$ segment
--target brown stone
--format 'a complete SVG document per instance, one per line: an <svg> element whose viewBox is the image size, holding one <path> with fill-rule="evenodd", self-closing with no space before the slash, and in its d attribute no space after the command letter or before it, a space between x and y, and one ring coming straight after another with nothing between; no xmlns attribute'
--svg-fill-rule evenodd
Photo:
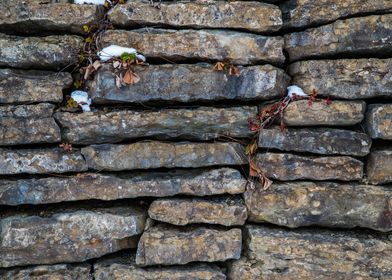
<svg viewBox="0 0 392 280"><path fill-rule="evenodd" d="M160 199L153 201L148 211L150 218L160 221L176 225L185 225L193 223L199 223L218 224L226 226L239 225L243 225L247 218L247 209L242 199L234 198L224 198L212 199L200 199L202 198L186 199L176 198Z"/></svg>
<svg viewBox="0 0 392 280"><path fill-rule="evenodd" d="M366 120L367 130L371 138L376 139L381 139L392 140L392 104L373 104L368 107L366 116Z"/></svg>
<svg viewBox="0 0 392 280"><path fill-rule="evenodd" d="M180 228L158 225L144 232L139 242L136 258L136 264L139 266L184 264L197 261L204 262L209 262L224 261L230 259L239 259L241 254L242 238L240 229L220 230L201 227L195 228Z"/></svg>
<svg viewBox="0 0 392 280"><path fill-rule="evenodd" d="M160 167L170 168L181 167L181 168L223 165L236 165L247 164L247 160L243 152L243 146L237 143L195 143L185 142L171 143L152 141L147 142L141 142L125 145L112 145L108 144L94 145L88 147L82 148L82 153L86 160L88 167L95 170L103 170L114 171L138 169L162 168Z"/></svg>
<svg viewBox="0 0 392 280"><path fill-rule="evenodd" d="M367 177L370 183L377 184L382 184L392 182L392 149L376 149L371 151L370 155L368 156L366 170Z"/></svg>
<svg viewBox="0 0 392 280"><path fill-rule="evenodd" d="M326 157L302 156L286 153L259 153L256 157L256 161L259 166L265 173L267 177L281 181L288 180L308 179L313 180L340 180L345 181L358 180L362 179L363 173L363 163L359 160L346 156L332 156Z"/></svg>
<svg viewBox="0 0 392 280"><path fill-rule="evenodd" d="M380 56L381 53L384 56L392 54L392 36L390 35L392 31L392 13L385 15L377 15L343 20L339 20L331 24L322 26L317 28L308 29L302 32L292 33L285 36L285 49L289 52L290 61L294 61L319 57L323 58L328 57L347 55L366 56Z"/></svg>
<svg viewBox="0 0 392 280"><path fill-rule="evenodd" d="M392 97L392 59L379 59L372 58L368 59L348 59L328 60L306 61L297 62L289 66L289 73L293 78L293 83L301 87L305 92L310 93L315 89L318 95L325 97L329 96L334 98L347 99L359 99L383 97ZM336 101L332 101L332 104Z"/></svg>

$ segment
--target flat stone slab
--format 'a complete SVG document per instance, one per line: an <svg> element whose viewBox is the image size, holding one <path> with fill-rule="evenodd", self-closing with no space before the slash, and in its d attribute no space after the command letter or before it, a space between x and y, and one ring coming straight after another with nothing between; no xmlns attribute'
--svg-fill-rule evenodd
<svg viewBox="0 0 392 280"><path fill-rule="evenodd" d="M224 261L230 259L239 259L241 254L242 240L241 229L221 230L201 227L193 228L180 228L158 225L144 232L139 242L136 258L136 263L138 266L161 265L165 265L186 264L192 262L209 262Z"/></svg>
<svg viewBox="0 0 392 280"><path fill-rule="evenodd" d="M84 25L89 26L96 24L103 15L104 10L102 6L94 5L79 5L67 3L57 3L53 4L42 1L42 4L37 1L21 1L3 0L0 4L0 10L4 12L0 16L0 31L5 32L11 30L16 30L20 33L37 33L47 31L66 32L84 34L83 27Z"/></svg>
<svg viewBox="0 0 392 280"><path fill-rule="evenodd" d="M63 99L63 94L62 90L71 86L73 81L71 74L63 72L52 72L44 71L24 70L0 69L0 103L15 103L50 102L55 102L60 103Z"/></svg>
<svg viewBox="0 0 392 280"><path fill-rule="evenodd" d="M293 84L300 86L303 90L309 94L315 89L318 95L325 97L329 96L334 98L345 99L362 99L384 97L392 98L392 59L379 59L371 58L369 59L347 59L329 60L303 61L294 63L289 66L289 73L293 78Z"/></svg>
<svg viewBox="0 0 392 280"><path fill-rule="evenodd" d="M325 128L289 128L283 132L278 126L266 129L262 129L259 134L258 146L262 148L272 149L278 149L284 151L309 152L318 154L335 155L341 154L342 155L365 156L370 152L370 147L372 142L370 138L367 134L348 130Z"/></svg>
<svg viewBox="0 0 392 280"><path fill-rule="evenodd" d="M265 100L278 98L286 94L286 88L289 84L290 78L283 70L269 65L257 66L239 67L240 73L238 77L234 75L228 75L223 72L213 71L213 65L204 63L196 64L177 64L151 65L147 67L135 67L135 70L140 77L140 82L131 86L125 86L120 89L116 87L115 79L112 68L103 66L96 74L91 84L89 93L92 98L94 103L101 104L113 102L143 103L144 102L168 102L172 103L179 102L215 101L228 100ZM184 84L184 80L189 81Z"/></svg>
<svg viewBox="0 0 392 280"><path fill-rule="evenodd" d="M377 184L382 184L392 182L392 149L374 149L370 154L367 159L366 171L367 177L370 183Z"/></svg>
<svg viewBox="0 0 392 280"><path fill-rule="evenodd" d="M330 156L326 157L306 156L302 156L286 153L260 153L256 155L256 161L259 166L265 173L267 177L282 181L288 181L301 179L318 180L338 180L345 181L358 180L362 179L363 173L363 162L348 156Z"/></svg>
<svg viewBox="0 0 392 280"><path fill-rule="evenodd" d="M171 143L152 141L147 142L138 142L133 144L121 145L112 145L108 144L94 145L88 147L82 148L82 153L86 161L89 168L96 170L118 171L123 170L139 169L162 168L171 168L180 167L185 168L192 167L192 168L209 166L224 165L238 165L247 164L247 160L244 154L243 146L237 143L195 143L185 142Z"/></svg>
<svg viewBox="0 0 392 280"><path fill-rule="evenodd" d="M304 59L332 57L339 55L374 56L384 56L392 54L392 13L385 15L377 15L340 20L328 25L310 29L302 32L292 33L285 36L285 48L289 55L291 61L295 61Z"/></svg>
<svg viewBox="0 0 392 280"><path fill-rule="evenodd" d="M282 24L281 12L278 6L257 2L215 2L205 3L177 1L173 3L164 2L160 5L160 9L155 8L148 3L136 2L129 2L124 5L117 5L109 12L108 16L114 26L122 28L128 28L144 26L161 26L197 28L218 28L241 29L253 32L271 32L279 30Z"/></svg>
<svg viewBox="0 0 392 280"><path fill-rule="evenodd" d="M266 222L288 227L293 228L314 225L335 228L352 228L356 227L369 228L384 232L392 231L392 221L389 217L390 209L392 205L392 189L369 185L340 184L327 182L294 182L290 183L275 183L266 191L257 188L253 190L249 188L245 194L245 202L250 212L249 216L249 220L253 222Z"/></svg>
<svg viewBox="0 0 392 280"><path fill-rule="evenodd" d="M103 34L101 43L103 47L114 44L132 47L145 54L148 58L177 61L191 60L208 61L221 61L226 60L232 63L244 65L264 63L271 63L277 65L282 65L285 60L283 53L283 49L284 41L282 37L269 37L258 35L232 31L214 30L180 30L158 29L148 29L144 28L130 31L116 30L108 30Z"/></svg>
<svg viewBox="0 0 392 280"><path fill-rule="evenodd" d="M8 175L24 173L33 174L55 173L76 172L86 171L87 169L86 162L79 151L70 152L66 152L59 148L51 149L47 148L35 149L20 149L16 150L0 148L0 175Z"/></svg>
<svg viewBox="0 0 392 280"><path fill-rule="evenodd" d="M303 27L319 25L334 21L335 20L346 17L350 17L367 14L388 13L392 13L392 3L388 0L380 0L359 2L354 0L337 1L331 0L327 0L322 2L318 2L310 0L290 0L282 3L281 8L283 13L284 27Z"/></svg>
<svg viewBox="0 0 392 280"><path fill-rule="evenodd" d="M37 69L53 69L60 70L68 66L70 66L78 62L78 54L83 44L83 38L75 35L54 35L43 37L25 37L6 35L0 33L0 67L30 68Z"/></svg>
<svg viewBox="0 0 392 280"><path fill-rule="evenodd" d="M247 209L242 199L226 197L221 197L217 199L206 199L196 198L192 199L180 198L175 198L159 199L152 202L148 211L149 217L155 220L176 225L185 225L195 223L220 224L225 226L243 225L248 217Z"/></svg>
<svg viewBox="0 0 392 280"><path fill-rule="evenodd" d="M392 277L391 261L389 257L392 252L392 244L387 235L376 234L368 232L361 233L357 231L332 231L324 229L306 229L288 230L280 228L248 225L245 230L247 236L246 240L249 250L249 258L243 257L240 261L236 261L229 266L228 279L248 279L253 280L260 279L260 275L267 279L384 279Z"/></svg>
<svg viewBox="0 0 392 280"><path fill-rule="evenodd" d="M66 143L85 144L112 143L120 141L145 137L152 137L156 139L166 139L175 138L189 140L212 140L221 137L250 137L253 133L249 130L248 119L257 115L257 107L244 107L222 108L200 107L196 109L166 109L158 111L130 111L132 110L109 112L88 112L79 114L64 112L59 112L54 115L56 119L62 127L63 139Z"/></svg>
<svg viewBox="0 0 392 280"><path fill-rule="evenodd" d="M36 105L20 105L0 106L0 145L38 144L41 143L55 143L61 141L60 129L52 116L55 106L47 103L43 103Z"/></svg>
<svg viewBox="0 0 392 280"><path fill-rule="evenodd" d="M369 134L371 138L376 139L381 139L392 140L392 104L371 104L368 108L366 116L366 127Z"/></svg>
<svg viewBox="0 0 392 280"><path fill-rule="evenodd" d="M224 168L220 169L187 171L175 171L160 173L156 172L140 173L122 177L112 174L84 173L77 176L64 178L54 177L35 179L5 180L0 180L0 205L42 204L94 199L101 200L114 200L126 198L147 197L162 197L178 195L179 194L197 196L202 196L224 194L239 194L244 192L247 182L240 172L234 169Z"/></svg>
<svg viewBox="0 0 392 280"><path fill-rule="evenodd" d="M351 126L360 123L364 118L366 103L362 101L346 101L334 100L328 105L325 100L312 102L310 107L307 100L298 100L290 103L284 111L283 118L285 125L290 126Z"/></svg>
<svg viewBox="0 0 392 280"><path fill-rule="evenodd" d="M36 264L50 264L64 262L80 262L131 247L134 243L131 238L142 233L146 217L145 212L137 208L127 207L110 208L67 212L55 214L49 217L29 216L12 216L0 220L0 225L2 229L2 238L0 242L0 252L2 256L0 260L0 267L5 267Z"/></svg>

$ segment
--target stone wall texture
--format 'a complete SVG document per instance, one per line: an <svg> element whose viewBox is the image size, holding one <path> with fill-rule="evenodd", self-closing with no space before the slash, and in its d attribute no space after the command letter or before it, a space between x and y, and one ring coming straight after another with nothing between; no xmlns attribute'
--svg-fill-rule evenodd
<svg viewBox="0 0 392 280"><path fill-rule="evenodd" d="M100 5L71 0L0 0L0 279L11 280L319 280L387 280L392 278L392 0L350 0L172 1L112 0ZM100 59L96 52L113 45L135 49L146 57L146 63L131 66L139 81L118 85L125 72L117 63L103 62L82 79L88 64ZM286 88L291 85L299 86L308 96L291 98L289 103L265 129L257 130L251 120L258 116L268 116L279 101L288 100ZM71 106L70 94L76 89L86 91L93 104L88 112ZM255 169L273 182L270 186L255 178ZM251 155L249 143L255 143Z"/></svg>

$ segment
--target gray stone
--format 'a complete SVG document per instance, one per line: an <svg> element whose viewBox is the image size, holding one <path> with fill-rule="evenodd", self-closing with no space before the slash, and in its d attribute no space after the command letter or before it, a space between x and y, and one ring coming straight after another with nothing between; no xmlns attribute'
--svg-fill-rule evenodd
<svg viewBox="0 0 392 280"><path fill-rule="evenodd" d="M239 259L241 254L242 240L241 229L221 230L201 227L195 228L180 228L158 225L144 232L139 242L136 258L136 264L139 266L184 264L197 261L204 262L209 262L224 261L230 259Z"/></svg>
<svg viewBox="0 0 392 280"><path fill-rule="evenodd" d="M160 5L160 9L155 8L148 3L137 2L133 1L123 5L118 5L109 12L109 18L115 26L126 28L142 26L162 26L199 28L219 28L242 29L254 32L271 32L279 30L282 24L281 12L278 6L257 2L233 2L213 1L207 4L198 2L183 2L177 1L172 3L168 2L164 2Z"/></svg>
<svg viewBox="0 0 392 280"><path fill-rule="evenodd" d="M384 232L392 231L392 221L389 215L392 204L392 189L369 185L353 185L324 182L294 182L292 183L274 183L266 192L258 188L253 189L249 188L245 194L245 202L250 212L249 216L249 220L253 222L266 222L288 227L292 228L315 225L329 227L352 228L356 227L369 228Z"/></svg>
<svg viewBox="0 0 392 280"><path fill-rule="evenodd" d="M0 103L19 103L42 102L61 102L63 99L63 94L62 90L71 86L72 84L72 78L69 73L61 72L60 73L44 71L24 70L0 69Z"/></svg>
<svg viewBox="0 0 392 280"><path fill-rule="evenodd" d="M278 126L266 129L262 129L259 134L258 146L262 148L277 149L284 151L309 152L311 153L332 155L337 154L359 156L365 156L370 152L371 140L367 134L348 130L325 128L313 128L309 129L305 128L289 128L283 132Z"/></svg>
<svg viewBox="0 0 392 280"><path fill-rule="evenodd" d="M228 75L222 72L214 71L211 64L200 63L198 64L181 64L151 65L147 67L135 67L135 71L141 78L140 82L131 86L126 86L119 89L116 86L113 71L110 67L102 67L96 74L91 84L89 93L95 103L124 102L136 103L149 102L185 102L208 101L233 100L265 100L278 98L285 94L290 78L281 69L268 65L259 66L239 67L240 71L239 77L232 75Z"/></svg>
<svg viewBox="0 0 392 280"><path fill-rule="evenodd" d="M388 55L392 55L392 13L385 15L377 15L343 20L339 20L331 24L322 26L317 28L308 29L302 32L292 33L285 36L285 49L289 52L290 61L294 61L319 57L331 57L339 55L373 56Z"/></svg>
<svg viewBox="0 0 392 280"><path fill-rule="evenodd" d="M41 143L53 143L61 141L60 129L52 116L55 106L51 104L42 103L37 105L13 105L0 107L0 145L38 144Z"/></svg>
<svg viewBox="0 0 392 280"><path fill-rule="evenodd" d="M239 171L227 168L220 168L220 169L201 171L175 171L160 173L155 172L139 173L126 176L120 176L112 174L83 173L77 176L64 178L54 177L35 179L0 180L0 205L41 204L94 199L105 200L114 200L126 198L145 197L163 197L181 194L185 195L202 196L224 194L239 194L245 191L246 180Z"/></svg>
<svg viewBox="0 0 392 280"><path fill-rule="evenodd" d="M127 207L116 207L112 208L73 211L54 214L48 217L32 216L11 216L0 220L1 229L0 252L2 256L0 260L0 267L5 267L35 264L50 264L62 262L79 262L128 248L132 248L134 244L132 237L140 234L143 230L146 216L144 212L137 208Z"/></svg>
<svg viewBox="0 0 392 280"><path fill-rule="evenodd" d="M367 161L366 171L367 177L370 183L377 184L382 184L392 182L392 149L382 149L378 148L371 151L370 155L368 156Z"/></svg>
<svg viewBox="0 0 392 280"><path fill-rule="evenodd" d="M242 199L226 197L224 198L212 199L203 199L199 198L189 199L174 198L160 199L153 201L148 211L149 217L155 220L176 225L185 225L193 223L197 223L218 224L226 226L243 225L248 217L247 209Z"/></svg>
<svg viewBox="0 0 392 280"><path fill-rule="evenodd" d="M94 145L88 147L82 148L82 153L86 160L88 167L95 170L102 170L115 171L135 169L139 169L162 168L160 167L171 168L180 167L184 168L223 165L238 165L247 164L247 160L244 155L243 146L237 143L195 143L185 142L171 143L152 141L138 142L133 144L121 145L112 145L108 144Z"/></svg>
<svg viewBox="0 0 392 280"><path fill-rule="evenodd" d="M293 83L301 87L305 92L310 93L315 89L318 95L325 97L329 96L334 98L347 99L361 99L383 97L392 97L392 59L379 59L372 58L368 59L348 59L328 60L306 61L297 62L289 66L289 73L293 78ZM335 102L334 100L331 105Z"/></svg>
<svg viewBox="0 0 392 280"><path fill-rule="evenodd" d="M132 111L128 110L124 111L106 112L90 112L79 114L64 112L60 112L56 113L55 117L62 127L63 136L63 140L68 143L83 144L91 144L119 142L123 140L134 139L145 137L152 137L158 139L166 139L175 138L189 140L210 140L222 137L249 137L253 134L249 129L247 119L254 117L257 113L257 107L245 107L223 108L200 107L196 109L174 109L155 111Z"/></svg>
<svg viewBox="0 0 392 280"><path fill-rule="evenodd" d="M373 104L368 107L366 116L366 120L367 130L371 138L376 139L381 139L392 140L392 104Z"/></svg>
<svg viewBox="0 0 392 280"><path fill-rule="evenodd" d="M0 34L0 67L30 68L43 69L41 68L59 70L72 65L78 62L78 54L83 44L83 38L78 36L70 35L55 35L43 37L23 37Z"/></svg>
<svg viewBox="0 0 392 280"><path fill-rule="evenodd" d="M286 153L260 153L256 155L256 161L259 166L265 173L267 177L281 181L288 180L308 179L313 180L340 180L345 181L358 180L362 179L363 173L363 164L361 161L348 156L332 156L326 157L302 156Z"/></svg>
<svg viewBox="0 0 392 280"><path fill-rule="evenodd" d="M283 49L284 41L282 37L267 37L259 35L231 31L213 30L178 30L156 29L138 29L133 31L112 30L107 31L103 34L101 43L103 47L114 44L125 46L131 46L143 53L149 58L177 61L192 60L211 61L209 60L220 61L226 60L236 64L240 64L244 65L262 63L271 63L277 65L281 65L285 60L283 53Z"/></svg>
<svg viewBox="0 0 392 280"><path fill-rule="evenodd" d="M8 149L0 149L0 173L1 175L25 173L33 174L52 173L79 172L88 170L86 164L80 152L76 151L72 152L66 152L59 148L53 149L46 149L43 148L39 149L20 149L16 150Z"/></svg>

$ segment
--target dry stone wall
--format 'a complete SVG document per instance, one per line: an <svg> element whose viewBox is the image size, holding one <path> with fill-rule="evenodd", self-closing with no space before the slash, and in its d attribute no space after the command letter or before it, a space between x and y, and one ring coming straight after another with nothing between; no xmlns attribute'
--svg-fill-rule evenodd
<svg viewBox="0 0 392 280"><path fill-rule="evenodd" d="M164 280L359 279L392 279L392 63L392 2L388 0L358 1L347 0L193 1L165 1L161 3L128 0L108 8L101 5L76 4L71 0L1 0L0 9L0 279ZM86 32L91 26L100 26L104 21L107 27L96 40L98 50L113 44L133 48L145 55L149 64L133 67L141 80L136 84L117 87L113 63L104 64L82 85L92 100L92 112L63 110L70 92L76 88L82 50L89 44ZM277 122L259 132L254 162L273 183L267 190L249 181L249 161L244 148L254 134L247 122L287 94L286 87L293 84L299 86L308 94L317 91L316 100L294 99L281 114L286 130ZM213 68L216 62L234 63L239 72L234 75Z"/></svg>

